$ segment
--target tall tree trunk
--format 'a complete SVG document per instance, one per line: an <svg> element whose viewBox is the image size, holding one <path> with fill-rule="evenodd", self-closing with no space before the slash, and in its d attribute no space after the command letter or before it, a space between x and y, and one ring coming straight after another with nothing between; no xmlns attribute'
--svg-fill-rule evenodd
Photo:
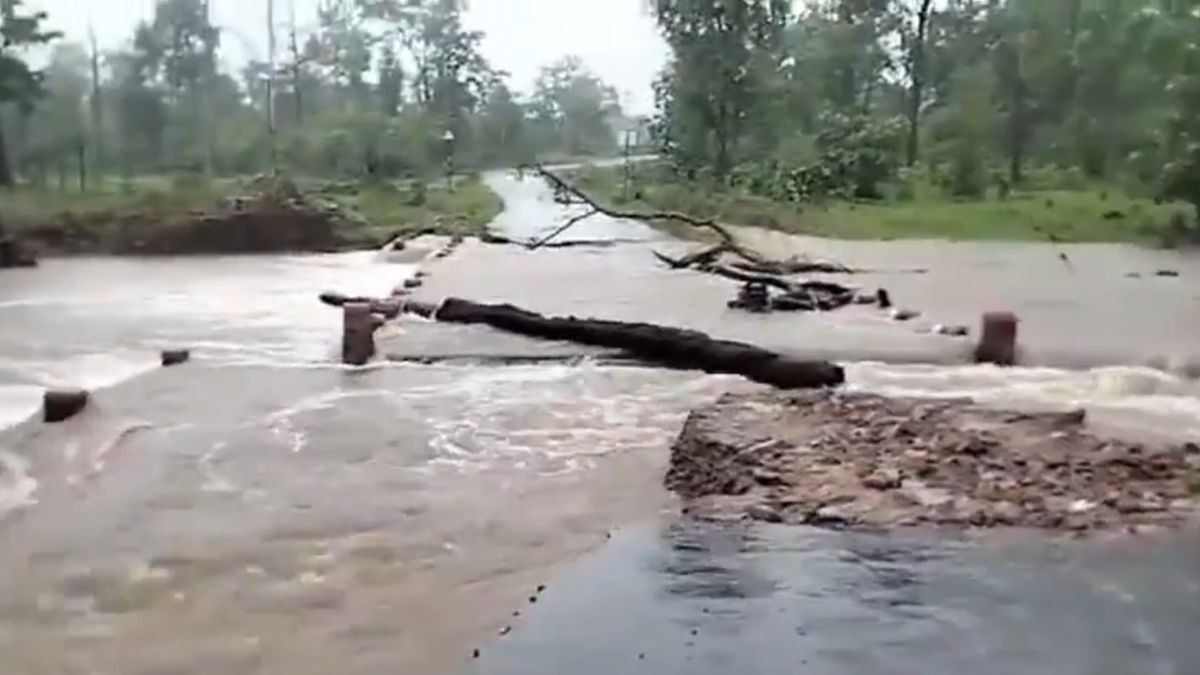
<svg viewBox="0 0 1200 675"><path fill-rule="evenodd" d="M907 166L911 167L917 162L919 151L919 130L920 114L923 101L923 94L926 63L925 54L925 43L932 0L922 0L918 13L917 32L911 55L911 81L909 117L909 129L906 160Z"/></svg>
<svg viewBox="0 0 1200 675"><path fill-rule="evenodd" d="M1022 171L1024 147L1026 136L1026 130L1025 97L1024 93L1025 85L1022 77L1018 74L1013 80L1011 91L1008 138L1010 166L1009 168L1010 182L1014 187L1022 181Z"/></svg>
<svg viewBox="0 0 1200 675"><path fill-rule="evenodd" d="M100 60L95 33L89 25L89 40L91 49L90 62L92 85L91 99L89 103L91 120L90 136L93 149L93 158L98 174L102 174L107 161L107 150L105 142L102 89L101 85Z"/></svg>
<svg viewBox="0 0 1200 675"><path fill-rule="evenodd" d="M15 184L15 179L9 164L7 148L5 141L4 131L2 122L0 124L0 187L11 187Z"/></svg>
<svg viewBox="0 0 1200 675"><path fill-rule="evenodd" d="M727 112L724 105L718 105L717 119L713 129L717 146L717 154L715 164L716 179L723 185L728 175L730 168L730 158L729 143L731 131L727 122Z"/></svg>

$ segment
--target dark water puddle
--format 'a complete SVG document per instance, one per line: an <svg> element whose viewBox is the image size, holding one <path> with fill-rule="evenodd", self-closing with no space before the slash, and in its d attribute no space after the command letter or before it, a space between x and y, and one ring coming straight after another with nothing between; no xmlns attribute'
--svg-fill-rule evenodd
<svg viewBox="0 0 1200 675"><path fill-rule="evenodd" d="M934 536L839 533L767 525L711 524L683 521L629 530L560 578L516 619L512 632L485 646L467 673L486 675L537 675L625 673L711 675L768 673L891 674L1183 674L1200 672L1200 647L1193 634L1200 621L1200 550L1194 538L1097 543L1049 542L1032 535L982 543Z"/></svg>

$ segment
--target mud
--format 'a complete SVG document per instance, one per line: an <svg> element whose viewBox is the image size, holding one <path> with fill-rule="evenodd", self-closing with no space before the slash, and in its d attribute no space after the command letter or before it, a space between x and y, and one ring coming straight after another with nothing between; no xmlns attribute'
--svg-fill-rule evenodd
<svg viewBox="0 0 1200 675"><path fill-rule="evenodd" d="M725 396L717 403L692 413L673 448L665 485L686 499L697 513L722 517L732 515L767 521L839 527L937 525L973 527L1011 526L1082 532L1185 524L1196 512L1200 473L1200 448L1193 444L1150 446L1102 436L1088 429L1083 412L1030 414L980 407L963 400L907 398L821 391L790 394L776 392Z"/></svg>
<svg viewBox="0 0 1200 675"><path fill-rule="evenodd" d="M209 211L173 214L142 212L125 213L63 214L49 221L20 227L18 244L42 255L116 254L121 255L162 255L283 252L329 252L373 246L379 242L367 242L350 235L346 214L337 209L313 202L297 194L261 194L231 199Z"/></svg>
<svg viewBox="0 0 1200 675"><path fill-rule="evenodd" d="M16 267L30 267L36 265L36 259L25 248L21 243L13 239L5 237L0 230L0 269Z"/></svg>

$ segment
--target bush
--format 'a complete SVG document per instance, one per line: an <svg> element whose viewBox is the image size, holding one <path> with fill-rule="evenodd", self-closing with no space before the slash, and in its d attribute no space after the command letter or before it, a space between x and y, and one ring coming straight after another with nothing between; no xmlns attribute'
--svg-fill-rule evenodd
<svg viewBox="0 0 1200 675"><path fill-rule="evenodd" d="M949 190L953 197L975 199L982 198L986 194L988 179L982 152L972 143L962 142L956 150L952 164L949 179Z"/></svg>

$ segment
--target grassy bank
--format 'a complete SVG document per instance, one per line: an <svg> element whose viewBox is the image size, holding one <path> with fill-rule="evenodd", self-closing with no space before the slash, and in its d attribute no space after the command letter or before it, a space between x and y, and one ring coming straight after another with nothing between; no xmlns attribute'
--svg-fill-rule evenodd
<svg viewBox="0 0 1200 675"><path fill-rule="evenodd" d="M344 188L318 188L317 192L360 218L362 230L355 233L375 242L392 235L404 236L432 229L439 233L451 235L477 236L483 233L487 225L503 210L503 202L489 187L476 177L456 179L453 190L448 189L445 183L427 184L414 182L357 184Z"/></svg>
<svg viewBox="0 0 1200 675"><path fill-rule="evenodd" d="M267 192L278 195L280 202L304 203L304 208L330 214L338 239L348 247L372 246L392 235L428 231L465 235L480 234L503 207L501 199L476 177L457 178L452 191L442 182L435 184L412 181L379 182L273 181L260 178L208 180L189 175L181 178L147 177L130 180L111 180L87 190L22 187L0 192L0 217L13 235L36 234L40 242L54 239L55 230L69 231L71 242L93 242L91 252L103 253L115 230L135 221L142 229L165 228L184 219L229 213L233 205Z"/></svg>
<svg viewBox="0 0 1200 675"><path fill-rule="evenodd" d="M931 189L920 191L910 199L893 199L870 203L837 201L821 204L801 204L780 202L739 191L716 190L675 182L653 166L636 166L628 200L621 169L589 167L575 175L581 187L605 201L661 210L675 210L732 224L755 226L795 233L834 238L887 240L909 238L928 238L954 240L1045 240L1049 237L1068 242L1129 242L1150 245L1167 244L1172 237L1172 221L1179 213L1190 220L1191 208L1183 204L1156 204L1153 200L1133 197L1116 190L1094 189L1016 190L1003 199L995 196L977 200L954 200Z"/></svg>

